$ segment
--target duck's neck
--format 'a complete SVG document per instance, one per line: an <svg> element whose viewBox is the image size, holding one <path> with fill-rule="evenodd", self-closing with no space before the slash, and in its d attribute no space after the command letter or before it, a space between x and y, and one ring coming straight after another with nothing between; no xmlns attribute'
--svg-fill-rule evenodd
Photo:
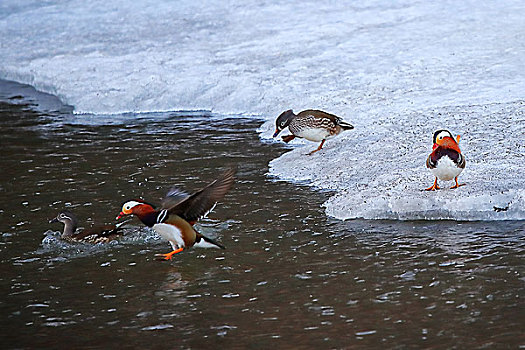
<svg viewBox="0 0 525 350"><path fill-rule="evenodd" d="M156 223L157 223L157 217L158 213L151 205L147 204L142 204L136 208L134 213L146 226L151 227Z"/></svg>
<svg viewBox="0 0 525 350"><path fill-rule="evenodd" d="M76 225L71 222L68 221L64 223L64 230L62 236L62 238L65 238L73 236L76 230Z"/></svg>

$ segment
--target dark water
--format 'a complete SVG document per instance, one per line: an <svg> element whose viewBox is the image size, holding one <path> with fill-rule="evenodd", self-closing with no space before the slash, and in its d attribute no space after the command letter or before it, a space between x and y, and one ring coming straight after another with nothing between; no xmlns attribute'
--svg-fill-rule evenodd
<svg viewBox="0 0 525 350"><path fill-rule="evenodd" d="M173 113L111 117L71 116L67 108L54 112L38 111L23 98L14 98L4 91L4 102L0 103L1 176L0 235L1 269L1 348L282 348L305 349L346 348L525 348L524 275L524 222L351 221L343 222L326 218L320 206L327 197L308 188L267 178L267 162L285 151L281 145L261 143L256 133L259 121ZM171 263L155 261L154 254L169 252L171 247L135 220L126 225L126 238L106 246L88 246L63 243L56 239L60 227L46 222L65 206L76 212L84 223L111 222L126 199L141 197L156 202L173 183L189 189L198 189L230 164L238 168L238 180L232 191L198 229L218 239L227 247L226 251L195 249L178 254Z"/></svg>

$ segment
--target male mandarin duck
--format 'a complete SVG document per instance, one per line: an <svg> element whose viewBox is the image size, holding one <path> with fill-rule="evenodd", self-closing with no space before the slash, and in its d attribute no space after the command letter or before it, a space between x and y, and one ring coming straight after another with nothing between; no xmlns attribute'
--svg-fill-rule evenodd
<svg viewBox="0 0 525 350"><path fill-rule="evenodd" d="M294 139L295 137L304 138L310 141L321 143L317 149L309 153L309 155L321 150L326 139L336 136L345 130L350 130L354 128L352 125L344 121L340 117L318 110L305 110L296 115L290 109L280 114L276 121L276 130L273 137L276 137L284 129L288 127L292 135L286 135L281 138L287 143Z"/></svg>
<svg viewBox="0 0 525 350"><path fill-rule="evenodd" d="M185 248L189 248L193 246L205 248L225 248L220 243L197 232L193 226L197 221L211 211L230 189L234 181L234 169L229 169L217 179L202 189L190 194L176 187L172 188L161 203L160 209L156 209L153 205L139 200L133 200L125 202L117 219L127 215L135 215L147 226L153 228L160 236L169 241L173 249L169 254L156 254L166 260L170 260L174 254L181 252Z"/></svg>
<svg viewBox="0 0 525 350"><path fill-rule="evenodd" d="M117 237L121 235L120 227L123 223L112 225L96 226L80 232L76 232L78 224L78 218L72 212L64 210L60 212L57 216L49 221L49 223L53 223L60 222L64 224L64 231L60 238L67 240L88 243L106 243L117 238Z"/></svg>
<svg viewBox="0 0 525 350"><path fill-rule="evenodd" d="M460 139L459 134L455 139L449 130L437 130L433 136L433 152L427 157L426 165L436 177L433 185L425 190L429 191L433 191L440 188L437 183L437 179L445 181L455 179L455 185L450 188L454 189L464 185L458 183L458 177L465 167L466 161L459 148L458 143Z"/></svg>

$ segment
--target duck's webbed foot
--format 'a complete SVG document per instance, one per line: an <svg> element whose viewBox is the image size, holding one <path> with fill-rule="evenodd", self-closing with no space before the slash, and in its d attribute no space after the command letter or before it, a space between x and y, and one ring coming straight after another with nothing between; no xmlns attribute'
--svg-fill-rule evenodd
<svg viewBox="0 0 525 350"><path fill-rule="evenodd" d="M434 191L440 189L440 188L437 183L437 178L435 178L434 184L430 187L425 189L425 191Z"/></svg>
<svg viewBox="0 0 525 350"><path fill-rule="evenodd" d="M154 255L159 259L156 260L171 260L173 255L174 255L184 250L182 249L184 248L178 248L169 253L163 254L158 254Z"/></svg>
<svg viewBox="0 0 525 350"><path fill-rule="evenodd" d="M466 185L465 183L461 184L458 183L458 177L456 177L455 180L455 185L450 188L451 189L455 189L460 187Z"/></svg>
<svg viewBox="0 0 525 350"><path fill-rule="evenodd" d="M325 140L322 140L322 141L318 148L315 150L309 153L308 155L311 155L317 152L322 149L322 148L324 144Z"/></svg>

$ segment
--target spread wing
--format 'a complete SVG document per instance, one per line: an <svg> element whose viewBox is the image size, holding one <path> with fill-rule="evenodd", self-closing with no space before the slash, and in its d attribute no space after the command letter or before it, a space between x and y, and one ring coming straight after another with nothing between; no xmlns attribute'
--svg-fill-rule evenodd
<svg viewBox="0 0 525 350"><path fill-rule="evenodd" d="M214 207L216 203L224 197L234 183L234 178L235 170L229 169L217 179L204 188L194 193L169 210L170 213L175 214L190 222L195 221L204 216Z"/></svg>
<svg viewBox="0 0 525 350"><path fill-rule="evenodd" d="M168 209L168 210L173 208L185 200L189 197L190 197L190 194L184 191L179 188L174 186L170 189L161 203L161 210Z"/></svg>

